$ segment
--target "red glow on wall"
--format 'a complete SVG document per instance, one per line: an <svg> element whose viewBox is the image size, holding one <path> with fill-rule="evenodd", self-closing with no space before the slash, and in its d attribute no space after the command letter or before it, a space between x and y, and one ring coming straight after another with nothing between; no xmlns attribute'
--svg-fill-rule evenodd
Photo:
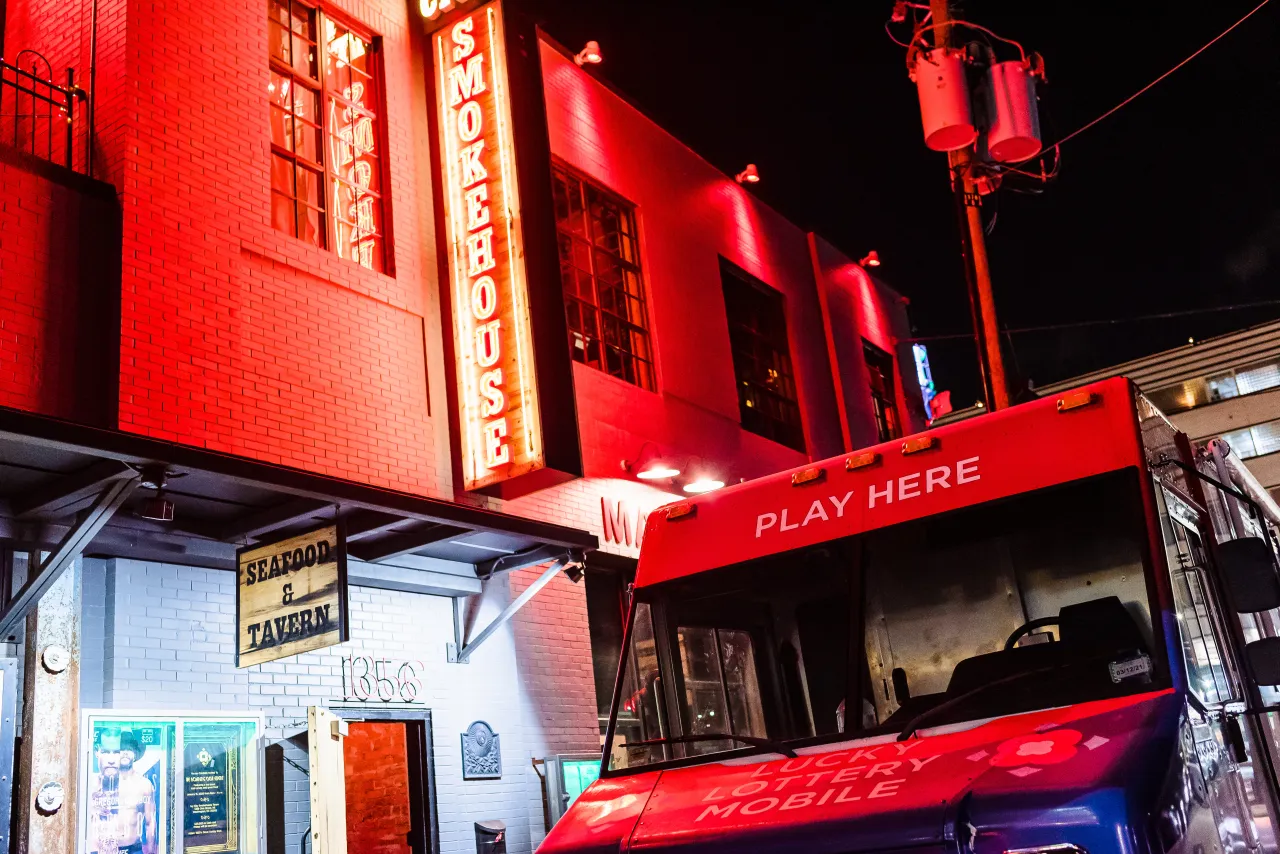
<svg viewBox="0 0 1280 854"><path fill-rule="evenodd" d="M447 220L456 355L463 482L466 489L483 488L544 466L522 243L500 4L496 1L458 20L434 36L446 216Z"/></svg>

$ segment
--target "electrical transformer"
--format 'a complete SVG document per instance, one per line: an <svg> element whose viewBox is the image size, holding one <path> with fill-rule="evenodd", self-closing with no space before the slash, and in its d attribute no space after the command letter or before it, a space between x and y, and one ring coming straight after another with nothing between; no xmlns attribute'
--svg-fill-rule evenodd
<svg viewBox="0 0 1280 854"><path fill-rule="evenodd" d="M986 134L986 147L991 160L1003 163L1013 163L1029 159L1037 155L1042 147L1035 90L1035 80L1026 61L1008 61L993 64L988 68L985 88L987 117L990 124Z"/></svg>
<svg viewBox="0 0 1280 854"><path fill-rule="evenodd" d="M973 143L978 135L973 119L965 71L965 51L949 49L935 49L931 51L921 51L911 71L918 90L925 141L928 148L937 151L949 151L961 149Z"/></svg>

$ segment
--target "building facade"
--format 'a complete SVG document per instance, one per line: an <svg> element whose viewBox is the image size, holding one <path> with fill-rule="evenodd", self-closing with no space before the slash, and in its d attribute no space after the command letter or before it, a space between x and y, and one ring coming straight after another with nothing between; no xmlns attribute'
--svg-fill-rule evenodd
<svg viewBox="0 0 1280 854"><path fill-rule="evenodd" d="M0 634L12 643L3 699L20 741L8 838L21 851L315 851L341 833L351 850L470 851L500 821L508 851L531 851L545 833L572 764L545 760L598 754L630 578L649 511L680 497L856 449L924 426L903 298L820 237L800 229L664 131L510 4L388 0L222 0L196 8L113 0L59 4L9 0L3 28L0 154L0 455L4 565ZM345 615L341 642L249 665L245 643L312 641L281 605L247 633L255 552L330 527L345 570L333 606ZM316 823L341 812L346 829Z"/></svg>
<svg viewBox="0 0 1280 854"><path fill-rule="evenodd" d="M1199 445L1215 437L1225 439L1230 448L1274 499L1280 499L1280 322L1271 322L1180 347L1037 389L1044 396L1111 376L1126 376L1133 380L1183 433Z"/></svg>

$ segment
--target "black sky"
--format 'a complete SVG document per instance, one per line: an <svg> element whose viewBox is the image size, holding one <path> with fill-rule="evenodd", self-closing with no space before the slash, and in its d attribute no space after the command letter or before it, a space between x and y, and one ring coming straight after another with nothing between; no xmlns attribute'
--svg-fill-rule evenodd
<svg viewBox="0 0 1280 854"><path fill-rule="evenodd" d="M912 299L912 317L920 337L968 332L968 308L944 157L923 147L915 89L906 76L903 51L884 34L892 0L789 2L750 0L523 0L553 37L570 47L598 39L606 61L595 69L657 121L725 172L756 162L764 179L753 191L801 226L820 232L854 258L875 248L883 259L882 277ZM1130 106L1063 146L1061 175L1037 196L1002 191L983 210L997 219L989 241L1001 325L1012 329L1280 299L1280 46L1280 0L1275 0L1234 32ZM1041 88L1041 124L1048 143L1093 119L1186 57L1253 7L1259 0L1206 0L1157 4L1091 0L967 2L957 12L1044 55L1049 85ZM1280 306L1015 335L1005 353L1011 367L1040 384L1280 316ZM953 390L957 406L977 398L973 345L966 338L929 341L937 388Z"/></svg>

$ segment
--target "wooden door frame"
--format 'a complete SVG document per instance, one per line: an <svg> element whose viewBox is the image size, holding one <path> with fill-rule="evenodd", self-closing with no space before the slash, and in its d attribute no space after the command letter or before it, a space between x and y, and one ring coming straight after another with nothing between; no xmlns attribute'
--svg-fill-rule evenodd
<svg viewBox="0 0 1280 854"><path fill-rule="evenodd" d="M332 706L328 711L349 722L401 722L407 724L420 724L420 728L406 725L406 746L408 754L411 815L421 815L426 833L429 854L440 854L440 837L437 804L431 710L399 707L389 708L352 704ZM415 744L417 733L421 735L421 744ZM421 771L415 774L415 763Z"/></svg>

